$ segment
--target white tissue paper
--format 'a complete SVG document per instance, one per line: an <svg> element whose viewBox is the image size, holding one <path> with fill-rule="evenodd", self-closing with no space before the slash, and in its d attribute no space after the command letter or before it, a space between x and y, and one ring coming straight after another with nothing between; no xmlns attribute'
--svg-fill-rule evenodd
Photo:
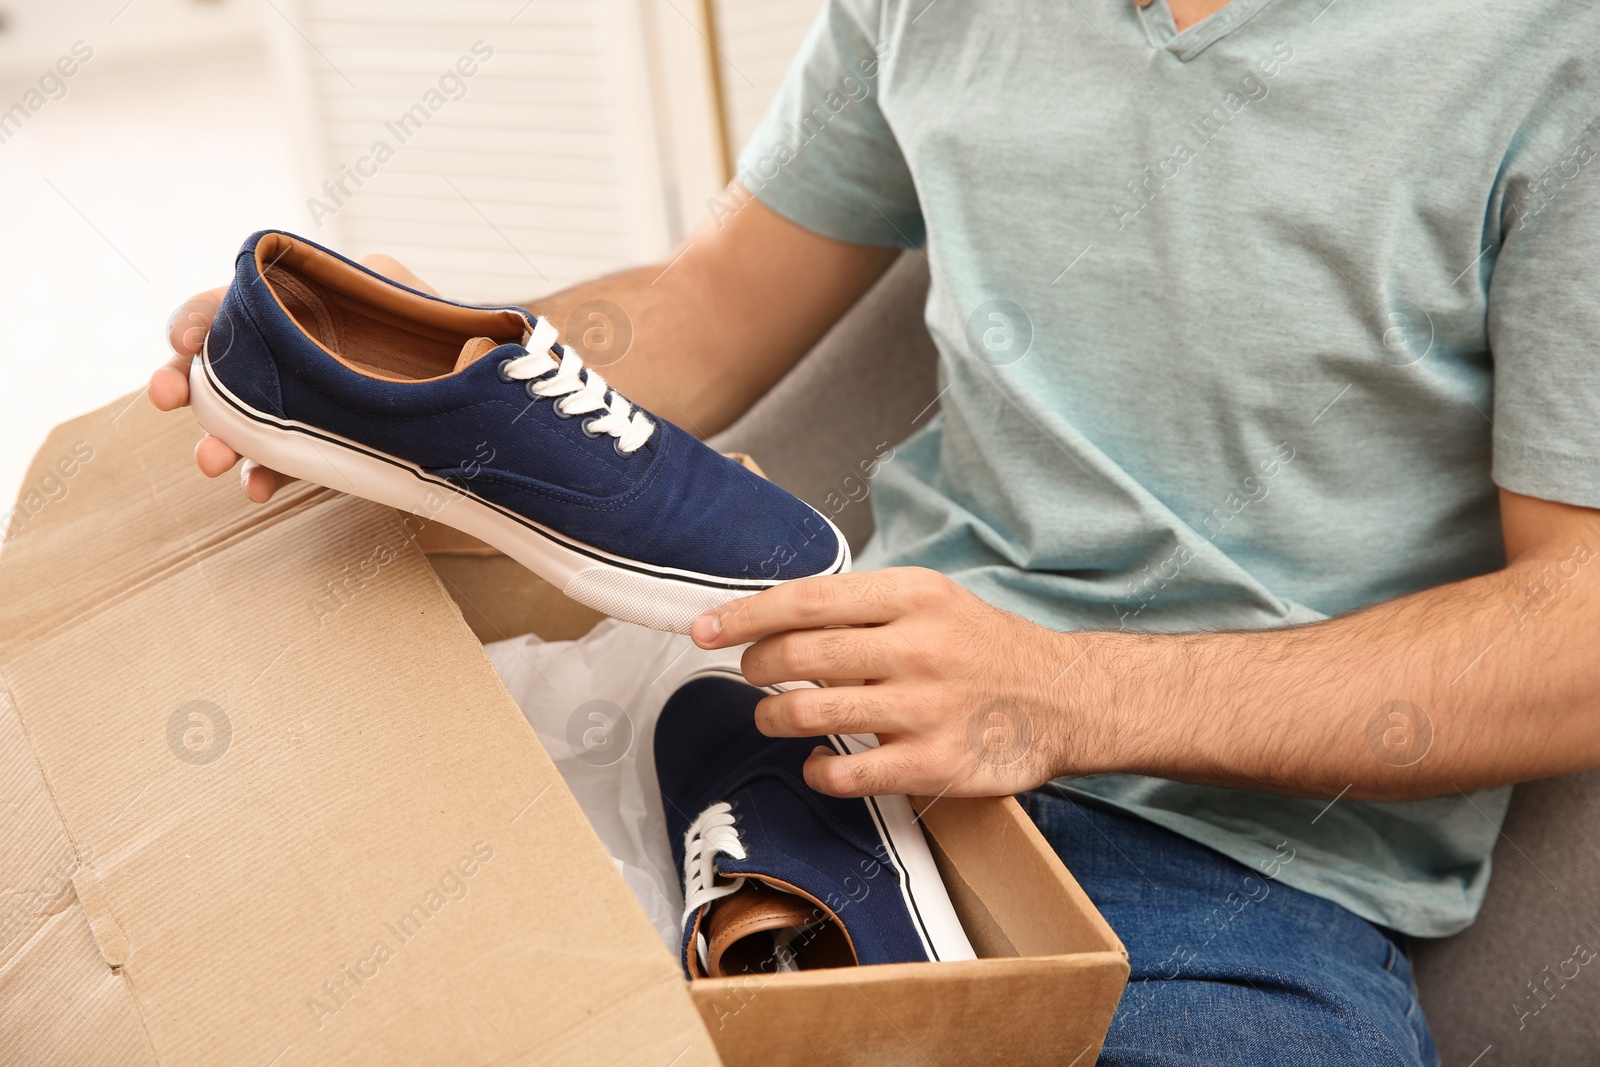
<svg viewBox="0 0 1600 1067"><path fill-rule="evenodd" d="M673 864L653 758L653 731L662 706L688 675L710 667L738 667L745 646L715 651L701 650L687 637L608 619L576 641L545 642L532 634L485 645L486 653L575 796L616 865L671 952L679 951L683 902L681 876Z"/></svg>

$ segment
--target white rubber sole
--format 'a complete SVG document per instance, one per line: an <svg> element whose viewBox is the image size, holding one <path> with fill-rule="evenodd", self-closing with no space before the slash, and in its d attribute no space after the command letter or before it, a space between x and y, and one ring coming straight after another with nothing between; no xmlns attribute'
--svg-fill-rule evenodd
<svg viewBox="0 0 1600 1067"><path fill-rule="evenodd" d="M736 580L642 563L596 549L473 496L410 463L372 450L324 430L258 411L227 390L210 369L208 347L192 363L190 371L191 408L203 428L241 455L286 475L374 501L452 527L490 544L560 589L567 596L612 617L654 629L685 633L694 619L705 610L781 583L769 580ZM828 573L848 572L851 558L845 538L824 515L816 515L834 533L840 551Z"/></svg>
<svg viewBox="0 0 1600 1067"><path fill-rule="evenodd" d="M952 904L909 798L903 795L883 795L864 798L885 846L888 864L898 876L898 889L931 961L971 960L977 957ZM877 746L876 736L869 735L829 735L828 740L839 754L856 754ZM864 890L858 901L869 899L872 892L895 891L891 872L879 871L875 876L863 870L856 878ZM744 682L743 672L733 667L712 667L696 670L677 683L678 688L695 679L709 676L730 677ZM787 683L764 688L770 694L802 688L818 688L812 683Z"/></svg>
<svg viewBox="0 0 1600 1067"><path fill-rule="evenodd" d="M900 873L899 886L907 908L933 961L972 960L976 954L956 914L909 799L903 795L885 795L864 798L885 841L890 860ZM854 754L877 746L877 739L870 735L833 735L828 739L840 754Z"/></svg>

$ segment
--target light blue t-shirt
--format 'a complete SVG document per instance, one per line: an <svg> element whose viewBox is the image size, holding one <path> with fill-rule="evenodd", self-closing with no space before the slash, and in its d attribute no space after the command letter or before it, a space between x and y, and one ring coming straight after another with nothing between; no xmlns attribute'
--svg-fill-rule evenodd
<svg viewBox="0 0 1600 1067"><path fill-rule="evenodd" d="M941 355L942 414L883 464L872 491L878 531L861 564L936 567L985 599L1052 628L1175 631L1279 627L1337 615L1504 565L1495 488L1600 508L1600 55L1600 5L1557 0L1462 4L1454 0L1238 0L1179 34L1164 0L1140 10L1132 0L830 0L738 170L742 181L771 209L818 233L849 242L919 248L932 266L926 321ZM1393 928L1429 937L1461 930L1479 909L1509 788L1398 804L1297 798L1112 775L1067 783ZM1508 601L1505 626L1524 621ZM1363 663L1329 665L1355 677Z"/></svg>

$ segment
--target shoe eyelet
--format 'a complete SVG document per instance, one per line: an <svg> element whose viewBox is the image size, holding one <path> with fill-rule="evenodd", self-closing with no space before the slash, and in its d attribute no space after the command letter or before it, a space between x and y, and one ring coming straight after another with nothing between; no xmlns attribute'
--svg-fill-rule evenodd
<svg viewBox="0 0 1600 1067"><path fill-rule="evenodd" d="M629 459L636 453L623 451L620 446L621 443L619 438L612 438L612 445L614 452L620 457L624 459Z"/></svg>
<svg viewBox="0 0 1600 1067"><path fill-rule="evenodd" d="M538 379L527 381L524 387L525 393L529 400L536 403L546 398L535 391L535 385Z"/></svg>
<svg viewBox="0 0 1600 1067"><path fill-rule="evenodd" d="M517 380L512 378L506 373L506 369L511 363L513 359L509 357L500 361L497 368L497 372L499 377L502 382L509 384Z"/></svg>
<svg viewBox="0 0 1600 1067"><path fill-rule="evenodd" d="M603 435L593 429L594 419L585 419L581 424L581 428L586 437L591 439L595 439Z"/></svg>
<svg viewBox="0 0 1600 1067"><path fill-rule="evenodd" d="M569 413L563 411L559 400L552 405L552 410L557 417L564 420L572 419L577 417L577 413Z"/></svg>

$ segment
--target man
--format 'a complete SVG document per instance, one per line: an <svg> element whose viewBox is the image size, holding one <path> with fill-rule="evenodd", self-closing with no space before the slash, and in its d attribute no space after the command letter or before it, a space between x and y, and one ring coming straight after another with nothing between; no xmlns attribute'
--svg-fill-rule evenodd
<svg viewBox="0 0 1600 1067"><path fill-rule="evenodd" d="M771 735L875 731L884 744L868 754L812 756L806 779L825 793L1017 794L1129 947L1132 975L1101 1063L1436 1063L1400 943L1461 930L1477 913L1510 783L1600 766L1600 665L1591 650L1600 619L1600 399L1597 132L1599 8L1547 0L1481 5L1334 0L830 1L740 167L740 181L674 262L607 277L538 303L557 323L585 299L608 298L632 315L636 348L606 375L631 399L708 434L726 426L786 372L907 246L932 267L926 320L941 353L942 414L883 465L873 488L878 532L856 574L796 582L723 607L695 623L704 647L753 643L742 662L751 682L870 680L764 699L757 723ZM176 407L216 293L192 300L172 332L178 357L150 383L157 405ZM238 458L208 439L196 459L214 477ZM246 492L263 501L280 479L247 466Z"/></svg>

